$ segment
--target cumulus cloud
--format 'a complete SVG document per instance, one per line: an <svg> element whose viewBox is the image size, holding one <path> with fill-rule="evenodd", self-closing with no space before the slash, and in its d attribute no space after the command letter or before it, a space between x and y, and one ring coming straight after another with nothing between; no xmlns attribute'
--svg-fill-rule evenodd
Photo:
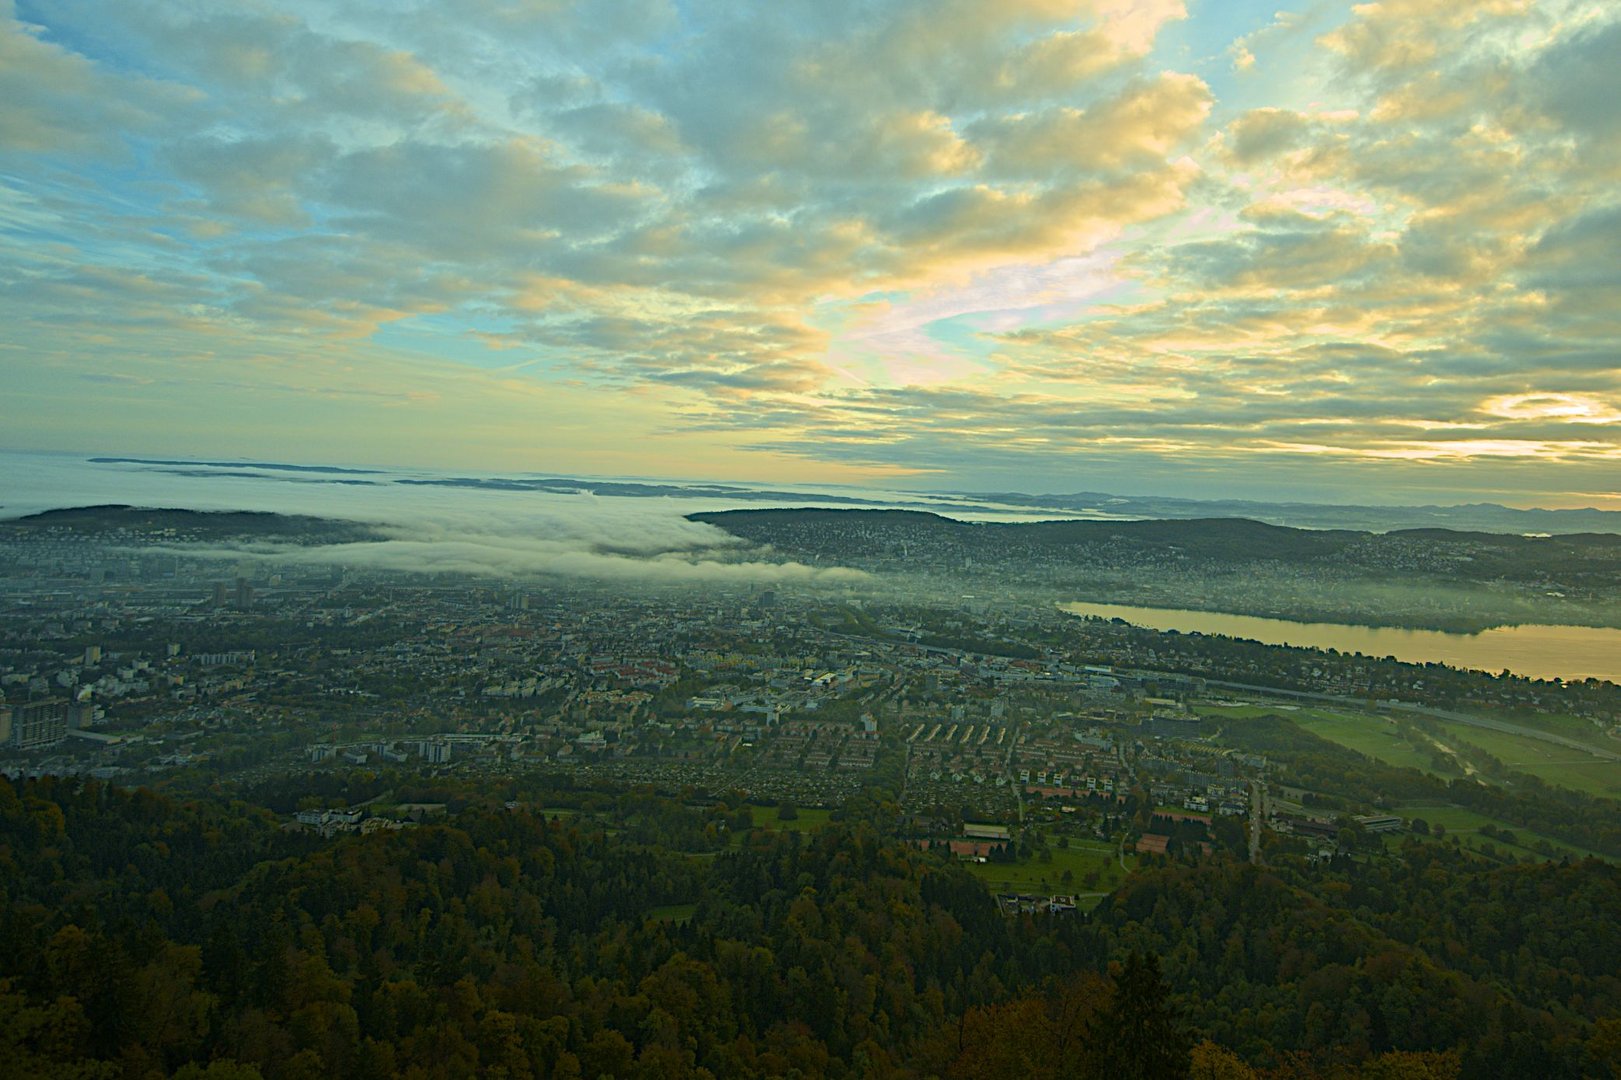
<svg viewBox="0 0 1621 1080"><path fill-rule="evenodd" d="M122 153L124 135L140 133L160 126L164 111L184 108L196 97L195 92L155 80L109 74L85 56L46 38L43 26L20 19L9 2L0 7L0 117L0 149L10 154L52 153L82 158Z"/></svg>
<svg viewBox="0 0 1621 1080"><path fill-rule="evenodd" d="M1195 198L1213 208L1133 250L1115 265L1130 301L1099 304L1068 324L1007 331L994 338L1002 380L959 403L907 391L890 430L944 471L1010 457L1090 464L1119 460L1118 447L1188 469L1193 458L1260 461L1299 454L1325 479L1341 464L1365 461L1473 464L1483 485L1514 485L1538 467L1596 474L1621 457L1621 428L1609 403L1621 386L1615 312L1621 286L1611 271L1615 210L1611 149L1581 107L1610 75L1595 61L1618 26L1582 7L1405 3L1359 5L1339 28L1323 36L1322 103L1309 109L1266 106L1238 113L1213 140ZM1457 484L1455 471L1429 482Z"/></svg>
<svg viewBox="0 0 1621 1080"><path fill-rule="evenodd" d="M791 0L768 5L472 0L411 6L251 0L225 8L144 0L26 2L0 11L0 140L11 162L0 207L0 307L9 349L30 358L0 375L42 432L72 416L64 379L93 393L87 432L133 432L127 404L273 440L275 421L318 442L348 417L370 459L456 442L462 461L590 447L589 472L730 468L737 452L770 466L1036 477L1046 487L1094 465L1165 477L1223 462L1247 475L1342 464L1359 485L1367 462L1430 462L1410 482L1455 485L1473 461L1482 487L1547 490L1552 471L1613 464L1621 339L1614 55L1621 21L1585 0L1382 0L1240 25L1209 54L1237 58L1241 78L1162 45L1182 3Z"/></svg>
<svg viewBox="0 0 1621 1080"><path fill-rule="evenodd" d="M665 372L636 361L662 338L681 338L693 303L729 310L740 323L791 328L795 343L768 334L725 355L720 377L688 384L779 393L784 369L813 374L821 342L814 312L822 301L1022 257L1061 254L1173 209L1190 174L1164 159L1196 130L1209 103L1197 78L1171 73L1126 80L1181 4L922 3L773 5L770 10L698 5L679 11L664 3L510 5L479 0L399 12L261 0L227 9L67 0L34 11L60 45L16 23L8 39L33 57L30 83L55 83L84 111L83 137L141 138L138 120L113 106L158 75L197 101L188 123L151 136L148 159L168 171L147 178L150 212L182 224L209 280L192 297L199 317L251 320L262 331L370 333L392 322L451 311L475 334L543 356L584 357L592 373L654 378L717 367L695 347L677 347ZM6 112L24 149L51 150L38 117L76 115L61 104L30 110L21 96ZM569 283L579 317L562 318L524 303L537 276ZM83 230L107 215L83 195L71 209ZM625 349L623 310L632 304L641 349ZM1056 155L1040 149L1050 134L1064 143ZM796 377L789 392L815 388Z"/></svg>

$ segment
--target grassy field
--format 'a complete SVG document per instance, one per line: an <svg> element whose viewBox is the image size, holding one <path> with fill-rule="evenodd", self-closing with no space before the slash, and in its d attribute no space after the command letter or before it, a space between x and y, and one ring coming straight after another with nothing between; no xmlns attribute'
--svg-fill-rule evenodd
<svg viewBox="0 0 1621 1080"><path fill-rule="evenodd" d="M1390 722L1379 716L1347 710L1288 705L1222 707L1224 706L1197 706L1196 711L1207 716L1252 719L1276 714L1284 717L1311 733L1395 767L1409 767L1432 772L1429 751L1423 747L1415 748L1398 735Z"/></svg>
<svg viewBox="0 0 1621 1080"><path fill-rule="evenodd" d="M1412 768L1432 773L1430 752L1425 748L1416 748L1397 733L1393 724L1381 717L1363 714L1313 709L1302 709L1290 718L1305 730L1392 766Z"/></svg>
<svg viewBox="0 0 1621 1080"><path fill-rule="evenodd" d="M1200 715L1218 717L1230 717L1236 719L1253 719L1274 714L1289 715L1294 707L1285 707L1287 711L1280 711L1280 707L1245 705L1228 706L1211 704L1196 704L1192 706L1192 711Z"/></svg>
<svg viewBox="0 0 1621 1080"><path fill-rule="evenodd" d="M1116 845L1072 842L1070 849L1050 848L1052 861L1026 860L1015 863L968 863L966 868L995 891L1047 894L1060 893L1106 893L1116 888L1126 876L1119 863ZM1094 870L1098 873L1094 882L1087 884L1087 875ZM1135 856L1128 854L1125 861L1128 867L1135 865ZM1062 879L1066 869L1071 872L1072 880L1066 884Z"/></svg>
<svg viewBox="0 0 1621 1080"><path fill-rule="evenodd" d="M1595 746L1621 753L1621 740L1601 733L1587 720L1567 714L1538 712L1530 709L1515 709L1492 713L1493 717L1516 725L1545 731L1587 742Z"/></svg>
<svg viewBox="0 0 1621 1080"><path fill-rule="evenodd" d="M1607 762L1594 756L1527 737L1462 724L1441 722L1439 740L1453 746L1460 742L1479 747L1516 771L1587 794L1621 798L1621 762ZM1211 717L1255 718L1277 713L1314 734L1392 766L1416 768L1436 775L1428 744L1409 745L1386 718L1349 709L1301 706L1295 708L1263 706L1198 706L1197 711ZM1553 850L1555 856L1587 857L1596 853L1457 806L1445 805L1395 807L1391 812L1408 819L1419 818L1444 827L1447 837L1456 837L1464 846L1478 850L1488 845L1514 857L1548 858L1546 851L1533 850L1532 845ZM1544 717L1537 727L1599 742L1600 737L1574 727L1579 722L1567 717ZM1483 825L1508 830L1517 838L1513 844L1479 834ZM1397 845L1404 837L1391 836L1387 843Z"/></svg>
<svg viewBox="0 0 1621 1080"><path fill-rule="evenodd" d="M1442 727L1455 739L1472 744L1495 757L1512 770L1531 774L1548 783L1599 796L1621 797L1621 762L1609 762L1581 752L1528 737L1454 723L1443 723Z"/></svg>
<svg viewBox="0 0 1621 1080"><path fill-rule="evenodd" d="M1567 855L1578 858L1596 854L1580 847L1497 820L1462 807L1447 805L1410 805L1395 808L1390 812L1408 819L1421 818L1433 826L1440 825L1445 828L1447 836L1458 836L1465 847L1478 849L1488 844L1518 857L1528 855L1540 859L1550 857L1528 846L1543 840L1554 849L1557 857ZM1485 824L1512 831L1517 842L1512 844L1480 835L1479 830Z"/></svg>
<svg viewBox="0 0 1621 1080"><path fill-rule="evenodd" d="M1486 751L1514 770L1533 775L1547 783L1594 795L1621 798L1621 762L1608 762L1594 756L1528 737L1463 724L1443 722L1444 740L1451 744L1462 741ZM1231 707L1201 706L1198 711L1213 717L1256 718L1276 711L1309 732L1395 767L1410 767L1435 774L1430 749L1422 744L1416 747L1399 736L1390 722L1380 716L1346 710L1304 707L1284 709L1256 706ZM1593 734L1590 725L1577 726L1571 718L1543 717L1541 728L1596 740L1603 737Z"/></svg>
<svg viewBox="0 0 1621 1080"><path fill-rule="evenodd" d="M696 910L697 905L693 903L653 907L648 911L647 918L658 921L667 921L679 924L690 920Z"/></svg>

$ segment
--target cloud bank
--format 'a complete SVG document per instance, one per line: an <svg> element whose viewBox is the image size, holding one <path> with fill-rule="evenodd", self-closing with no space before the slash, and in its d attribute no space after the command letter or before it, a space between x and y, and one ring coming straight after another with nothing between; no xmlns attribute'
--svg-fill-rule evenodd
<svg viewBox="0 0 1621 1080"><path fill-rule="evenodd" d="M284 463L195 462L195 468L177 469L172 462L86 461L75 457L5 454L8 487L0 515L8 518L78 505L129 505L305 514L369 525L383 540L307 545L274 541L142 546L140 554L159 552L235 565L332 567L519 580L554 577L609 583L704 587L873 588L876 584L866 572L838 566L808 566L775 558L769 549L748 543L715 526L686 518L695 511L733 506L737 499L700 490L692 494L603 496L501 487L439 486L428 475L368 471L365 485L352 487L354 469L330 466L295 468ZM812 495L792 501L815 503Z"/></svg>
<svg viewBox="0 0 1621 1080"><path fill-rule="evenodd" d="M723 558L733 539L724 534L707 548L682 551L647 551L637 555L608 552L569 541L493 535L430 539L403 536L383 541L308 546L258 544L149 547L140 550L230 563L281 566L319 566L423 574L445 574L517 580L558 577L606 583L672 586L762 587L794 586L860 588L871 584L870 574L852 568L807 566L797 562L774 562L753 558Z"/></svg>

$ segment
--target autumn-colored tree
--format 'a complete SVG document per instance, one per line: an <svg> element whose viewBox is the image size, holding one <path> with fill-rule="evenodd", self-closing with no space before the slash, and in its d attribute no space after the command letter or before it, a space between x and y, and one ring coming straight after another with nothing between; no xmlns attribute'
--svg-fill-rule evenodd
<svg viewBox="0 0 1621 1080"><path fill-rule="evenodd" d="M1369 1059L1363 1063L1359 1080L1457 1080L1461 1071L1460 1056L1455 1051L1437 1052L1391 1051Z"/></svg>
<svg viewBox="0 0 1621 1080"><path fill-rule="evenodd" d="M1190 1056L1189 1080L1258 1080L1258 1074L1232 1051L1205 1039L1193 1047Z"/></svg>
<svg viewBox="0 0 1621 1080"><path fill-rule="evenodd" d="M1621 1017L1612 1017L1601 1018L1594 1023L1592 1031L1587 1040L1587 1050L1599 1069L1608 1069L1608 1076L1621 1079Z"/></svg>

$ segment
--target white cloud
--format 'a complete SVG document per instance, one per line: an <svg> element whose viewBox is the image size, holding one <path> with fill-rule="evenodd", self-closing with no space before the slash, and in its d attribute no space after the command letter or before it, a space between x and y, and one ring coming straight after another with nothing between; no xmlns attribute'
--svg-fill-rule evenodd
<svg viewBox="0 0 1621 1080"><path fill-rule="evenodd" d="M339 402L358 410L353 445L494 447L589 443L594 460L668 466L667 448L688 439L682 469L723 462L736 447L905 469L1045 455L1059 463L1131 444L1170 467L1215 450L1248 456L1318 445L1352 456L1400 449L1417 425L1468 427L1447 455L1485 460L1511 442L1553 462L1609 437L1621 303L1613 253L1621 161L1610 109L1616 19L1594 4L1392 0L1289 17L1231 44L1244 78L1183 71L1155 46L1181 3L789 0L768 5L478 0L409 6L253 0L231 5L66 0L31 4L0 28L0 140L14 162L0 219L0 317L31 430L133 431L129 401L167 417L183 407L328 439ZM1284 82L1268 81L1285 44L1303 55ZM923 383L955 398L885 397ZM604 434L625 423L658 451ZM422 435L378 415L409 410ZM1216 97L1241 82L1242 107Z"/></svg>

